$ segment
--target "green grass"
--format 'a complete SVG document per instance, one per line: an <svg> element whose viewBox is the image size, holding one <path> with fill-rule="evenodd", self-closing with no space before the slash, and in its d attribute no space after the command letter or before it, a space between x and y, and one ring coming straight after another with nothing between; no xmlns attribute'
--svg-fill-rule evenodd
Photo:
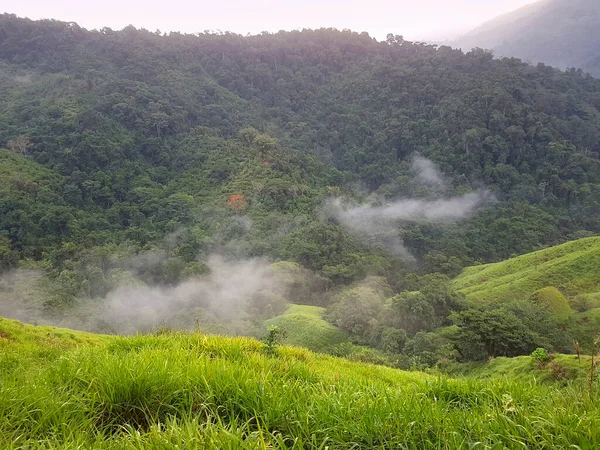
<svg viewBox="0 0 600 450"><path fill-rule="evenodd" d="M267 355L261 342L245 338L224 338L195 333L176 333L128 337L109 337L20 324L3 319L2 364L7 353L18 352L24 356L20 369L0 372L0 449L92 448L97 449L276 449L407 449L600 448L600 406L578 382L563 388L502 379L452 379L351 362L298 348L282 347L274 358ZM49 348L53 351L44 357L30 356Z"/></svg>
<svg viewBox="0 0 600 450"><path fill-rule="evenodd" d="M535 291L550 286L560 289L570 300L581 294L600 292L600 237L592 237L569 242L565 244L524 255L498 263L477 266L466 268L453 282L454 287L474 301L496 304L512 300L521 300L530 298Z"/></svg>
<svg viewBox="0 0 600 450"><path fill-rule="evenodd" d="M596 308L600 308L600 292L595 292L591 293L581 294L575 297L571 302L573 308L581 312L589 310Z"/></svg>
<svg viewBox="0 0 600 450"><path fill-rule="evenodd" d="M591 346L593 340L600 337L600 308L596 308L576 314L572 319L576 325L571 327L572 329L571 333L574 339L580 342L580 343L588 348Z"/></svg>
<svg viewBox="0 0 600 450"><path fill-rule="evenodd" d="M285 344L304 347L312 351L321 352L329 352L337 345L349 341L348 336L339 329L327 322L322 317L326 308L303 305L291 305L283 314L267 321L264 325L269 326L276 325L286 332Z"/></svg>
<svg viewBox="0 0 600 450"><path fill-rule="evenodd" d="M540 368L530 356L523 356L511 358L503 357L495 358L485 363L463 363L448 367L447 373L454 375L462 375L481 380L496 379L500 378L513 381L533 380L543 383L556 383L565 385L572 381L584 385L587 381L589 376L591 364L591 357L582 355L580 360L576 355L553 354L550 362Z"/></svg>
<svg viewBox="0 0 600 450"><path fill-rule="evenodd" d="M0 317L0 376L5 376L21 370L29 370L30 366L41 362L50 361L63 355L65 351L81 346L88 347L99 345L112 338L108 336L98 335L77 331L46 326L33 326L24 324L18 321Z"/></svg>
<svg viewBox="0 0 600 450"><path fill-rule="evenodd" d="M543 307L549 311L558 319L562 322L567 321L571 316L573 312L568 301L562 293L556 288L551 286L540 289L534 292L531 297L531 301Z"/></svg>

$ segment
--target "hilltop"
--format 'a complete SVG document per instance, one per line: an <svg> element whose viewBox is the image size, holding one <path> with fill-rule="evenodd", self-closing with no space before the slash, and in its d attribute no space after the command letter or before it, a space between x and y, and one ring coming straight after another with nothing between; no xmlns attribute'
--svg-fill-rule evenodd
<svg viewBox="0 0 600 450"><path fill-rule="evenodd" d="M540 62L561 68L579 68L596 76L600 76L600 52L597 47L600 40L600 4L594 0L540 0L520 9L489 21L460 38L453 44L466 50L476 47L492 49L498 57L516 57L529 62L536 63Z"/></svg>
<svg viewBox="0 0 600 450"><path fill-rule="evenodd" d="M3 448L164 448L174 446L232 448L424 448L459 448L475 443L506 448L577 446L590 449L600 444L600 411L581 384L563 388L497 379L482 382L411 373L312 354L306 350L290 347L275 348L275 353L266 353L263 343L245 338L224 338L195 333L174 333L129 337L97 337L79 332L31 326L0 318L0 367L0 443Z"/></svg>
<svg viewBox="0 0 600 450"><path fill-rule="evenodd" d="M286 333L285 342L290 345L295 345L307 348L312 351L329 353L333 351L337 345L347 342L349 342L349 337L343 332L326 321L322 317L325 312L325 308L313 306L301 305L290 305L290 307L281 315L266 321L265 326L278 326Z"/></svg>

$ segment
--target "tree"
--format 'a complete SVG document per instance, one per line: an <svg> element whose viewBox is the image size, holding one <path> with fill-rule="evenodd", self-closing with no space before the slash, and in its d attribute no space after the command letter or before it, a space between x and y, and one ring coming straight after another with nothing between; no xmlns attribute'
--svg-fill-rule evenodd
<svg viewBox="0 0 600 450"><path fill-rule="evenodd" d="M248 205L244 195L238 195L234 194L229 197L226 203L229 208L234 211L239 213L243 212L247 209Z"/></svg>
<svg viewBox="0 0 600 450"><path fill-rule="evenodd" d="M421 331L430 331L434 329L436 325L435 311L433 306L426 296L419 292L404 292L392 298L390 315L388 317L389 323L393 324L394 327L403 329L412 336Z"/></svg>
<svg viewBox="0 0 600 450"><path fill-rule="evenodd" d="M8 141L7 145L8 149L12 151L21 155L25 155L29 152L29 147L31 143L28 137L24 136L20 136Z"/></svg>
<svg viewBox="0 0 600 450"><path fill-rule="evenodd" d="M519 318L512 313L502 309L489 310L485 311L471 309L453 315L453 319L460 331L458 335L457 345L462 355L467 359L481 359L482 355L478 357L474 355L473 349L482 346L488 357L506 356L510 357L529 354L537 347L533 333L527 329Z"/></svg>
<svg viewBox="0 0 600 450"><path fill-rule="evenodd" d="M366 338L376 325L381 313L384 309L383 298L374 290L365 286L357 286L355 287L346 289L339 293L327 310L326 317L329 321L343 330L356 336Z"/></svg>
<svg viewBox="0 0 600 450"><path fill-rule="evenodd" d="M383 351L391 353L399 354L403 352L405 346L408 338L406 332L401 329L387 327L382 330L380 341L380 347Z"/></svg>
<svg viewBox="0 0 600 450"><path fill-rule="evenodd" d="M10 248L10 241L6 238L0 236L0 273L7 271L17 266L19 258L19 255Z"/></svg>

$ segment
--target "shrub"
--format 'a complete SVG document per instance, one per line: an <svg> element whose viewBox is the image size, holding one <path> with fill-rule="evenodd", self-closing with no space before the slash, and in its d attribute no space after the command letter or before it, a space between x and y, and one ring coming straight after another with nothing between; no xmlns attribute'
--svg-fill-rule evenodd
<svg viewBox="0 0 600 450"><path fill-rule="evenodd" d="M542 348L538 348L532 352L531 355L532 359L541 367L545 366L549 361L550 360L550 356L546 349Z"/></svg>
<svg viewBox="0 0 600 450"><path fill-rule="evenodd" d="M346 358L351 355L354 351L354 345L350 342L344 342L334 346L331 351L331 353L333 356Z"/></svg>
<svg viewBox="0 0 600 450"><path fill-rule="evenodd" d="M548 365L551 371L550 375L551 379L555 381L564 380L568 378L569 372L567 368L563 365L557 362L553 362Z"/></svg>
<svg viewBox="0 0 600 450"><path fill-rule="evenodd" d="M277 326L270 326L268 330L268 334L262 339L265 345L265 350L268 355L275 356L277 353L277 348L285 338L285 332Z"/></svg>

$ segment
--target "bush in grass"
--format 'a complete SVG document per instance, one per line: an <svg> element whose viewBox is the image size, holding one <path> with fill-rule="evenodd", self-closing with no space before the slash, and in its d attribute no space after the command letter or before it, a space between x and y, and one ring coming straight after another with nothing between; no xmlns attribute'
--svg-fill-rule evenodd
<svg viewBox="0 0 600 450"><path fill-rule="evenodd" d="M341 343L336 345L332 348L331 353L334 356L339 357L343 357L345 358L351 355L355 350L354 345L350 342L343 342Z"/></svg>
<svg viewBox="0 0 600 450"><path fill-rule="evenodd" d="M544 367L550 360L550 356L547 350L543 348L538 348L532 352L531 355L532 359L537 363L539 367Z"/></svg>
<svg viewBox="0 0 600 450"><path fill-rule="evenodd" d="M268 334L262 339L265 345L265 350L267 354L273 356L277 354L277 348L281 343L285 337L285 333L282 329L277 326L270 326L268 330Z"/></svg>

